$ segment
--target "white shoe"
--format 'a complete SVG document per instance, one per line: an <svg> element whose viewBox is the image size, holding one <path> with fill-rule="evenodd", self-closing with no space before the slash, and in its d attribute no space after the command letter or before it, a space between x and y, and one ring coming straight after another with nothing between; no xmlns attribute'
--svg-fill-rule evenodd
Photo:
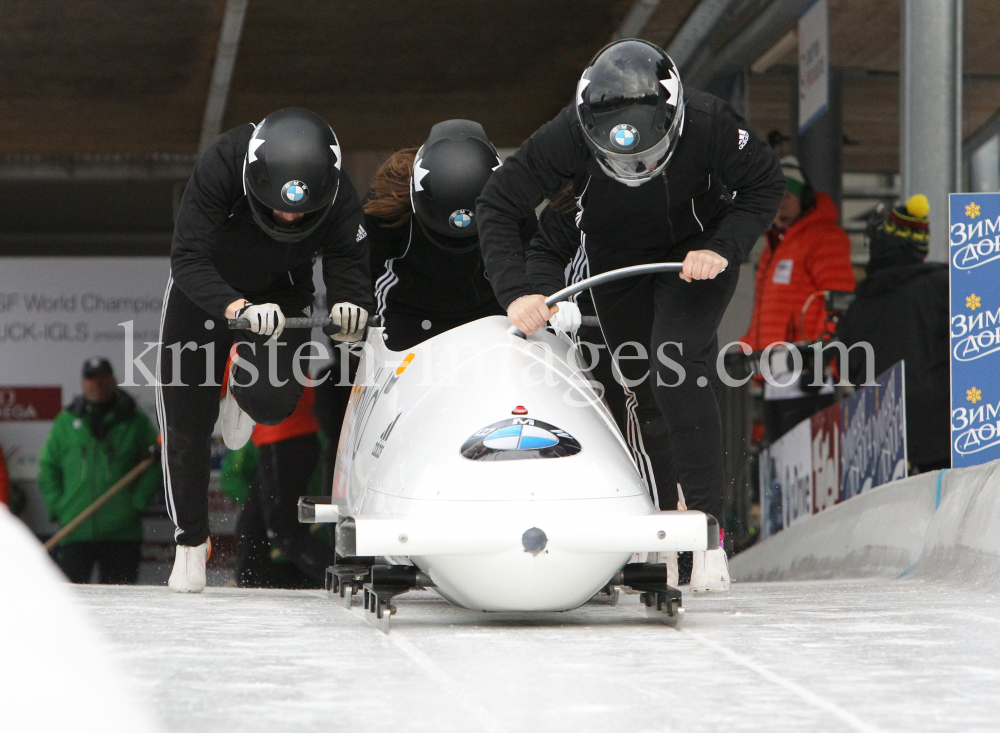
<svg viewBox="0 0 1000 733"><path fill-rule="evenodd" d="M691 591L695 593L716 592L724 592L729 590L731 585L727 557L724 549L720 548L713 550L693 552L693 563L691 577Z"/></svg>
<svg viewBox="0 0 1000 733"><path fill-rule="evenodd" d="M231 450L239 450L249 441L255 427L255 423L240 407L232 393L233 378L238 359L234 358L230 366L228 385L222 411L222 430L224 444Z"/></svg>
<svg viewBox="0 0 1000 733"><path fill-rule="evenodd" d="M203 591L206 585L206 565L211 552L211 543L210 539L204 543L194 547L177 545L174 565L168 583L170 589L179 593L199 593Z"/></svg>

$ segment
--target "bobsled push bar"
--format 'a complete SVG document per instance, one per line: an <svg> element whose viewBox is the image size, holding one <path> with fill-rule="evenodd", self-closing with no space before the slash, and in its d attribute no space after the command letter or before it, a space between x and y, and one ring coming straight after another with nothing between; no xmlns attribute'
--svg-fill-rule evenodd
<svg viewBox="0 0 1000 733"><path fill-rule="evenodd" d="M710 550L718 547L719 529L716 519L699 511L664 511L638 516L607 516L590 519L577 516L562 518L554 516L535 520L535 526L508 520L492 521L482 524L427 517L394 518L376 517L341 517L338 525L336 550L342 556L415 556L495 554L513 550L537 553L547 549L579 553L656 552Z"/></svg>
<svg viewBox="0 0 1000 733"><path fill-rule="evenodd" d="M546 298L545 302L547 306L551 307L585 290L610 282L630 277L634 277L663 272L678 272L683 268L683 263L655 263L625 267L613 270L582 280L563 289ZM515 327L511 327L510 334L524 337L523 333ZM582 325L599 325L599 323L589 322Z"/></svg>
<svg viewBox="0 0 1000 733"><path fill-rule="evenodd" d="M609 271L580 281L549 296L545 302L550 307L584 290L620 279L660 272L678 271L682 270L682 263L654 263L627 267ZM328 317L293 317L285 319L284 328L324 328L332 325L332 319ZM228 319L228 329L233 330L248 330L251 325L249 319L241 318L239 319ZM378 325L377 321L371 320L368 325ZM599 325L592 321L584 325ZM521 333L515 329L511 332Z"/></svg>
<svg viewBox="0 0 1000 733"><path fill-rule="evenodd" d="M284 328L301 329L325 328L333 325L332 319L328 316L324 317L319 316L315 317L294 317L286 318ZM250 320L246 318L240 318L236 319L227 319L228 330L249 330L251 326ZM373 315L367 320L366 327L371 326L376 327L382 324L379 316Z"/></svg>

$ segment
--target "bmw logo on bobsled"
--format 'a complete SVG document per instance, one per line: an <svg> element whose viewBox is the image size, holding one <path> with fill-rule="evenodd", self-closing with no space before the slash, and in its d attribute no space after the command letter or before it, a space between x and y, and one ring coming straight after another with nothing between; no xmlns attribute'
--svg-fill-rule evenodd
<svg viewBox="0 0 1000 733"><path fill-rule="evenodd" d="M639 590L649 616L673 625L682 615L680 592L667 585L665 564L629 562L634 554L715 549L719 534L716 520L699 511L657 511L619 428L592 385L573 344L565 336L542 330L527 338L513 333L506 317L490 316L439 334L403 353L388 350L380 326L369 329L341 431L331 497L301 499L300 522L336 522L337 564L327 570L327 587L346 607L363 595L368 618L386 631L394 597L416 587L431 589L455 605L483 611L567 611L597 597L614 602L620 586Z"/></svg>
<svg viewBox="0 0 1000 733"><path fill-rule="evenodd" d="M493 424L477 432L464 443L461 449L462 456L472 460L510 460L528 458L553 458L570 456L579 453L581 449L580 443L568 433L550 424L527 417L518 417Z"/></svg>

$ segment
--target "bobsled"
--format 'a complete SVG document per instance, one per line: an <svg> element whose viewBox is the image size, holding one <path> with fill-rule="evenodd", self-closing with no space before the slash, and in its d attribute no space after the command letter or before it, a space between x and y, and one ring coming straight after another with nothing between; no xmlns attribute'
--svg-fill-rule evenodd
<svg viewBox="0 0 1000 733"><path fill-rule="evenodd" d="M482 611L568 611L591 600L616 603L620 586L638 591L649 615L674 626L683 615L680 591L667 585L666 564L629 561L650 553L715 549L719 536L717 520L699 511L657 511L627 444L585 368L585 356L564 333L544 330L527 337L511 328L508 318L493 315L447 331L401 353L387 349L382 326L369 327L339 440L331 497L303 497L298 505L300 522L336 522L336 564L327 570L327 588L348 607L360 595L371 621L387 632L395 596L415 588L429 588L454 605ZM563 290L548 300L566 297Z"/></svg>

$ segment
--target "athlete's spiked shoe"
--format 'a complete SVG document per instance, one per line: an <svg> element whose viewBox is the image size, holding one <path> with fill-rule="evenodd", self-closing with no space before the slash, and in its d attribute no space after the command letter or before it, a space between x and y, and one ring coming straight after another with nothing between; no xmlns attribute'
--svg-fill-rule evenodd
<svg viewBox="0 0 1000 733"><path fill-rule="evenodd" d="M204 590L206 583L206 565L211 552L211 539L195 547L177 545L174 565L168 583L170 589L179 593L199 593Z"/></svg>

